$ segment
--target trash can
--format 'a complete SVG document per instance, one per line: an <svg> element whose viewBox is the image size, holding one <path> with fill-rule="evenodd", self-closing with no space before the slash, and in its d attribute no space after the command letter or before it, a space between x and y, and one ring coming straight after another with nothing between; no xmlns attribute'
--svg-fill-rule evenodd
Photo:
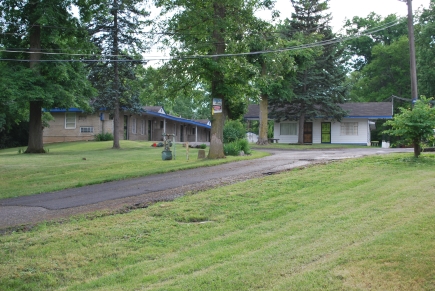
<svg viewBox="0 0 435 291"><path fill-rule="evenodd" d="M382 148L389 148L390 146L390 142L388 141L384 141L383 139L382 144Z"/></svg>
<svg viewBox="0 0 435 291"><path fill-rule="evenodd" d="M172 151L168 150L164 150L163 152L162 150L162 160L172 160Z"/></svg>

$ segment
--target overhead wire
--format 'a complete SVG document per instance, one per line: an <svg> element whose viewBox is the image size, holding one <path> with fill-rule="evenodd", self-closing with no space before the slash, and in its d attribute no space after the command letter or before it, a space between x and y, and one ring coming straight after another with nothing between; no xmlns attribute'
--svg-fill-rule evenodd
<svg viewBox="0 0 435 291"><path fill-rule="evenodd" d="M386 24L370 29L364 31L351 36L335 38L322 41L288 47L250 52L222 54L196 55L174 56L165 57L159 56L145 56L140 59L130 59L126 60L122 59L107 59L112 58L125 57L125 55L109 55L87 54L78 54L50 52L37 51L37 52L14 50L0 49L0 52L33 54L50 55L59 55L84 58L87 57L94 57L104 58L103 60L97 59L64 59L60 60L48 59L42 59L37 62L96 62L100 61L113 62L138 62L159 61L182 60L198 59L222 57L232 57L263 54L274 53L306 49L329 45L346 41L365 36L369 36L374 33L381 31L400 24L400 21L396 20ZM30 62L30 60L18 59L0 59L0 61L9 61Z"/></svg>

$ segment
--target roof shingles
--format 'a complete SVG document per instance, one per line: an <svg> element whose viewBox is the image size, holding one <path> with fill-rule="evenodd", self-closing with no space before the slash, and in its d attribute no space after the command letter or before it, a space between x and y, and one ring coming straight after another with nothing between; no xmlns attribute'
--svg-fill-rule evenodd
<svg viewBox="0 0 435 291"><path fill-rule="evenodd" d="M338 105L343 109L348 112L348 117L352 118L356 118L361 117L373 119L391 119L393 115L392 102L350 102ZM253 119L258 120L259 116L259 105L255 104L248 105L248 112L244 116L245 119Z"/></svg>

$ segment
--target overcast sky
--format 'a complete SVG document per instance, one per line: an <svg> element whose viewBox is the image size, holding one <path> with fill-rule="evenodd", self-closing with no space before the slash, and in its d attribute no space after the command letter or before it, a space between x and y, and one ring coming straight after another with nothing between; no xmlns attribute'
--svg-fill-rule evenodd
<svg viewBox="0 0 435 291"><path fill-rule="evenodd" d="M407 16L407 4L399 0L330 0L329 4L330 8L329 11L332 15L333 19L331 24L337 32L343 25L345 18L350 19L356 16L365 17L371 12L384 16L395 13L400 16ZM275 8L280 11L282 19L289 18L291 17L292 7L290 0L277 0ZM416 11L420 7L428 8L431 0L412 0L413 11Z"/></svg>
<svg viewBox="0 0 435 291"><path fill-rule="evenodd" d="M399 16L406 16L408 11L407 4L399 0L330 0L329 4L330 8L329 11L332 15L332 26L334 31L337 32L341 29L344 23L345 19L351 19L355 16L366 17L371 12L373 12L384 17L390 14L395 14ZM290 0L276 0L275 9L280 11L280 19L290 18L293 10ZM414 11L421 7L428 8L431 0L413 0L412 6ZM163 55L168 56L168 54L160 51L158 53L155 48L145 55L159 57ZM266 20L269 19L270 11L258 12L257 15ZM152 65L157 64L154 62L149 63Z"/></svg>

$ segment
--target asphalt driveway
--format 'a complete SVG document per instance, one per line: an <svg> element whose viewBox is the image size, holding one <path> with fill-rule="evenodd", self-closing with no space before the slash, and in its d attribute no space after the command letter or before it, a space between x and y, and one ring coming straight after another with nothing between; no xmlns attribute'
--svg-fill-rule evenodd
<svg viewBox="0 0 435 291"><path fill-rule="evenodd" d="M368 148L357 148L333 150L266 150L273 155L261 159L241 161L210 167L193 169L132 179L76 188L55 192L0 200L0 229L38 223L42 221L68 217L72 215L100 210L113 210L129 207L140 207L156 201L171 200L190 191L196 191L241 181L305 166L310 164L357 157L398 152L412 152L412 149L385 149L366 147Z"/></svg>

